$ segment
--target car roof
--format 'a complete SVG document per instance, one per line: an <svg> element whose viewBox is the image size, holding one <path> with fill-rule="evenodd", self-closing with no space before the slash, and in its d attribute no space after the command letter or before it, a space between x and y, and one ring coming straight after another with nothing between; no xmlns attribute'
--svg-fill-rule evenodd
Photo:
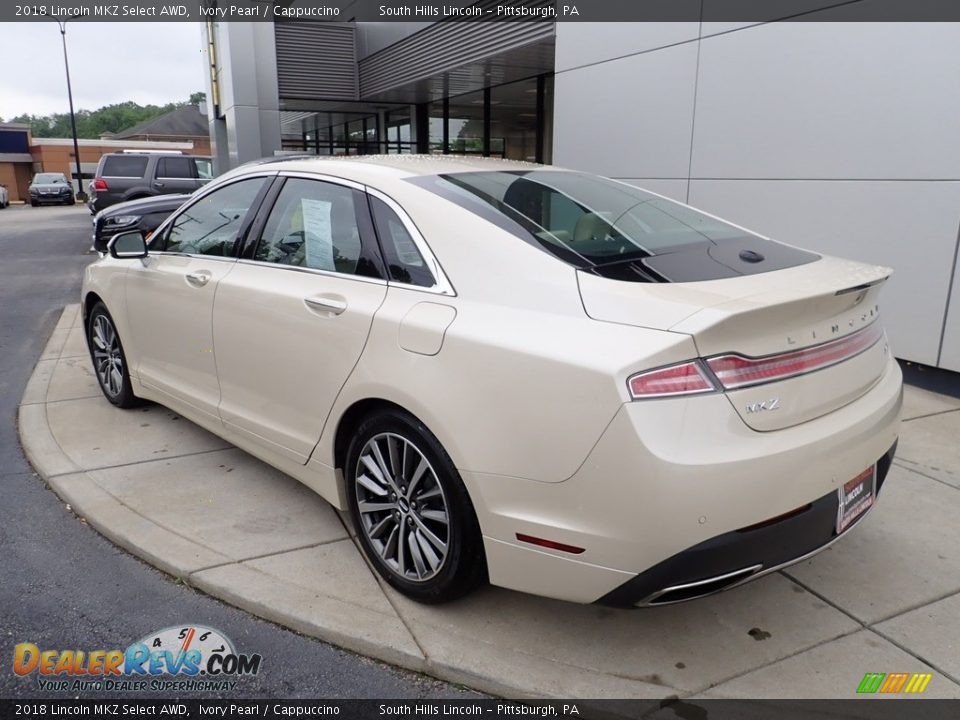
<svg viewBox="0 0 960 720"><path fill-rule="evenodd" d="M362 183L429 175L483 171L494 171L509 172L537 170L553 170L554 168L527 162L470 156L439 155L390 154L341 157L312 157L280 158L252 163L237 169L236 174L269 170L292 171L332 175Z"/></svg>

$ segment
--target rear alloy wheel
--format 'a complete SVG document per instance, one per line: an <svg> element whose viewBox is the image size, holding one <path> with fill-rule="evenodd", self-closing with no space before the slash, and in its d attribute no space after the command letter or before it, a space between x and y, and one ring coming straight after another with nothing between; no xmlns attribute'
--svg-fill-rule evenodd
<svg viewBox="0 0 960 720"><path fill-rule="evenodd" d="M348 497L354 524L365 553L386 581L405 594L421 602L436 603L448 601L463 595L485 579L486 574L479 529L471 503L458 473L437 440L420 422L402 412L389 410L373 415L359 427L347 454Z"/></svg>
<svg viewBox="0 0 960 720"><path fill-rule="evenodd" d="M97 380L104 395L113 404L122 408L129 408L138 405L140 401L133 393L122 345L112 319L103 303L97 303L92 310L88 321L87 338Z"/></svg>

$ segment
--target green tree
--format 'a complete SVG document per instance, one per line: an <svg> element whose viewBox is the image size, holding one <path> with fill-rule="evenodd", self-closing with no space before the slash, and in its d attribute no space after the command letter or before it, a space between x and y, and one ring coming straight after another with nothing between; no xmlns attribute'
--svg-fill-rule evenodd
<svg viewBox="0 0 960 720"><path fill-rule="evenodd" d="M143 105L130 101L105 106L93 111L81 109L75 112L78 138L96 139L106 132L115 133L155 118L188 104L196 104L206 98L203 92L196 92L191 94L187 102L168 103L164 105ZM33 136L47 138L72 138L72 133L69 113L54 113L46 116L23 114L12 118L9 122L29 124Z"/></svg>

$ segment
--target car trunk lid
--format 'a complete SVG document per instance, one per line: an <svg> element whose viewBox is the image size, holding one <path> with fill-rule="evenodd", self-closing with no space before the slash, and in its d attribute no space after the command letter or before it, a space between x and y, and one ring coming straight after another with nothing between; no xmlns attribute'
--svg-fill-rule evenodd
<svg viewBox="0 0 960 720"><path fill-rule="evenodd" d="M722 369L741 365L750 385L741 385L734 374L726 395L745 424L761 432L789 427L836 410L861 396L881 377L889 354L878 322L880 287L890 274L890 269L825 256L813 263L761 274L689 283L642 283L617 281L578 271L581 296L587 314L594 319L690 334L702 358L725 357L725 363L710 361ZM753 359L777 356L772 363L754 367ZM798 371L784 376L791 368Z"/></svg>

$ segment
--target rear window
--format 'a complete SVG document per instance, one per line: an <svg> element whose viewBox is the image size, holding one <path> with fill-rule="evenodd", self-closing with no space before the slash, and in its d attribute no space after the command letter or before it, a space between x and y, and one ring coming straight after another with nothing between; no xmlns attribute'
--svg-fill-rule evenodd
<svg viewBox="0 0 960 720"><path fill-rule="evenodd" d="M107 177L134 177L138 178L143 177L147 166L148 158L139 156L112 155L105 158L103 167L102 176Z"/></svg>
<svg viewBox="0 0 960 720"><path fill-rule="evenodd" d="M482 171L410 178L409 181L444 197L576 267L617 279L655 282L704 280L768 271L815 260L818 256L772 242L728 223L636 187L589 174L576 172L534 170L530 171Z"/></svg>

